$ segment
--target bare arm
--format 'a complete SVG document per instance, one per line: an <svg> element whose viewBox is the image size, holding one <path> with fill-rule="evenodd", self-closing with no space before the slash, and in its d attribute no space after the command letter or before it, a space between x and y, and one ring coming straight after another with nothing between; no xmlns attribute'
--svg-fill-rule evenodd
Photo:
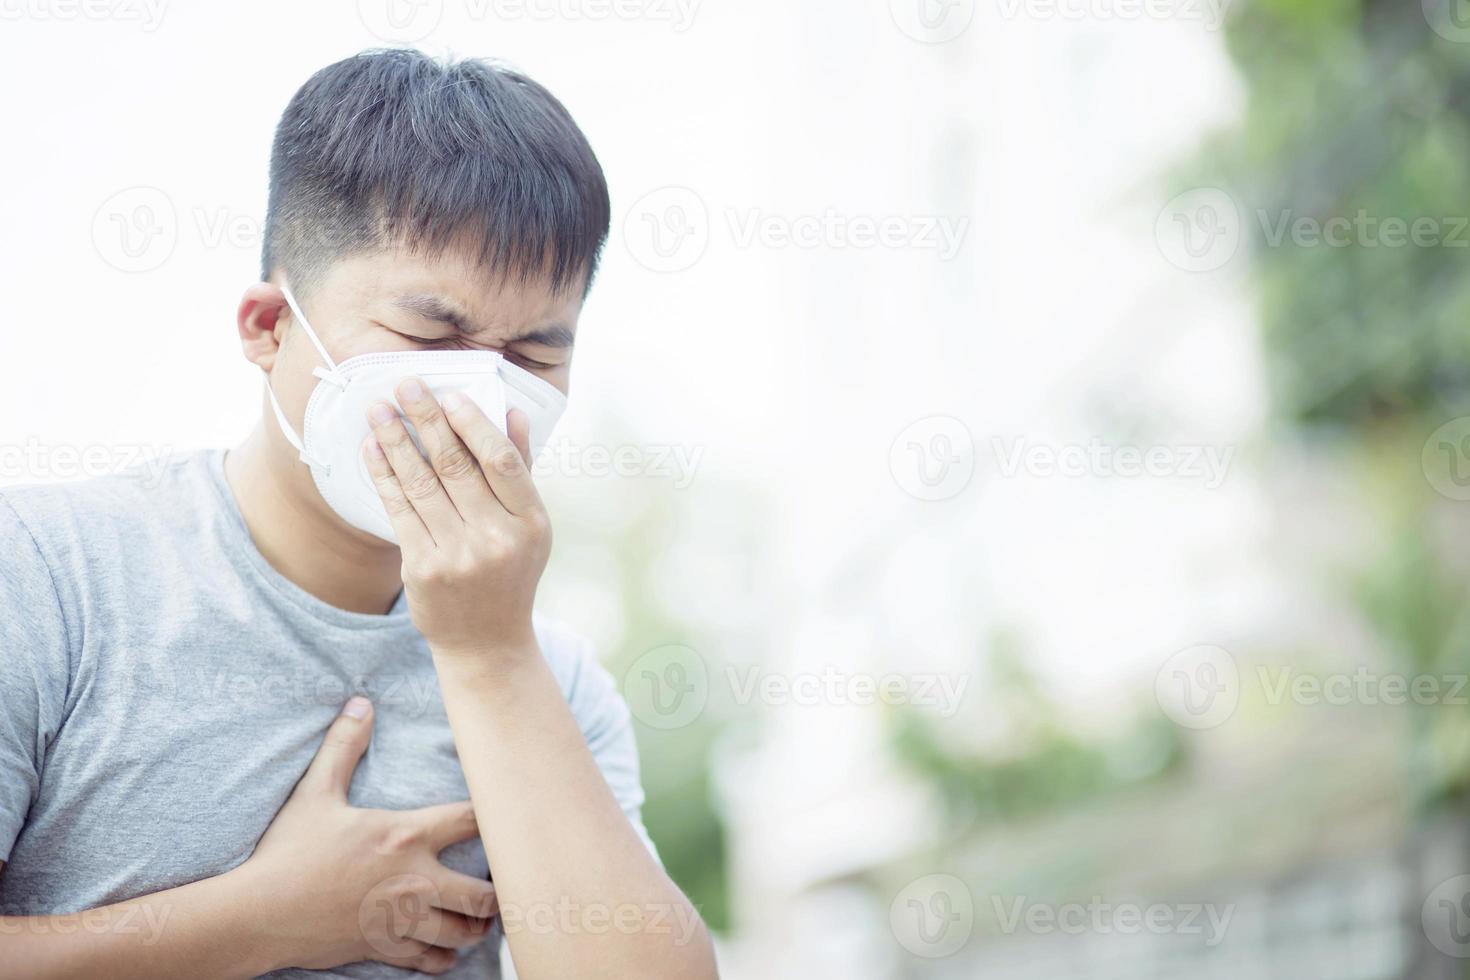
<svg viewBox="0 0 1470 980"><path fill-rule="evenodd" d="M515 667L494 673L482 669L483 657L435 656L449 717L498 889L505 932L519 975L528 980L544 977L613 977L708 978L716 975L710 938L696 910L654 860L610 791L546 662L534 644L521 652Z"/></svg>
<svg viewBox="0 0 1470 980"><path fill-rule="evenodd" d="M550 551L550 525L527 465L527 419L515 411L507 419L508 438L469 399L448 395L442 409L423 384L408 378L396 391L430 458L422 456L391 405L376 405L363 455L402 546L405 591L411 611L434 656L453 733L500 896L507 940L521 978L532 980L564 976L704 980L717 976L712 944L694 908L648 853L611 793L537 644L531 614L536 587Z"/></svg>
<svg viewBox="0 0 1470 980"><path fill-rule="evenodd" d="M62 978L105 975L121 980L147 980L155 978L186 980L197 976L252 977L273 968L269 936L260 933L258 915L242 914L249 904L248 884L236 871L126 902L69 915L26 917L0 916L0 945L9 975L37 978Z"/></svg>

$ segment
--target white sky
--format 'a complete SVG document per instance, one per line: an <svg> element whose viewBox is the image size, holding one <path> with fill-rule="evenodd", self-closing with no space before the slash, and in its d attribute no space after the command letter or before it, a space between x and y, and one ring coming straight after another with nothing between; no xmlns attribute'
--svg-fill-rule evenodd
<svg viewBox="0 0 1470 980"><path fill-rule="evenodd" d="M1237 262L1213 276L1184 272L1163 260L1152 235L1167 189L1160 177L1211 127L1227 123L1239 99L1218 37L1193 20L1063 20L1012 3L980 4L966 33L945 44L919 44L896 27L889 1L704 0L682 31L650 0L644 20L476 17L472 3L427 0L443 16L421 48L507 59L550 87L571 108L599 153L614 193L614 228L600 281L584 316L567 437L586 441L611 431L646 444L698 447L710 481L742 484L771 502L782 546L756 575L780 583L807 636L828 619L865 622L895 642L872 657L968 658L989 626L1023 626L1041 663L1078 700L1102 695L1175 649L1216 638L1223 605L1256 602L1264 584L1245 543L1260 535L1261 501L1242 445L1228 480L1214 491L1187 479L999 478L991 438L1060 446L1092 439L1224 445L1248 438L1261 411L1252 329ZM243 435L258 411L259 377L239 356L232 318L240 291L255 278L270 136L285 101L315 68L380 41L365 25L385 3L172 2L153 31L134 21L60 19L55 7L33 0L8 6L0 30L6 141L0 211L7 322L0 334L0 444L175 448L228 444ZM737 231L754 214L788 222L832 210L845 217L969 220L958 254L946 262L929 249L775 248L741 244ZM941 503L908 497L888 468L890 444L912 422L938 413L963 419L982 458L968 489ZM645 195L667 186L686 187L708 215L704 256L680 272L649 271L645 246L623 235L626 216ZM175 213L176 247L155 269L125 273L105 262L112 196L140 184ZM1104 404L1146 424L1134 437L1104 422ZM772 657L825 656L788 649Z"/></svg>

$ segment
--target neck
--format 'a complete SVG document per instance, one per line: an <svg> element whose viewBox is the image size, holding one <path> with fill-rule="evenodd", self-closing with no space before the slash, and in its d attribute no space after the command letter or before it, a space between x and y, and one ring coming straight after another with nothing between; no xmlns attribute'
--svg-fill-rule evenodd
<svg viewBox="0 0 1470 980"><path fill-rule="evenodd" d="M391 608L401 590L401 553L395 546L345 526L319 499L306 467L297 462L282 438L272 439L264 426L259 426L243 443L225 455L225 477L257 549L276 571L310 594L335 607L357 613L384 614Z"/></svg>

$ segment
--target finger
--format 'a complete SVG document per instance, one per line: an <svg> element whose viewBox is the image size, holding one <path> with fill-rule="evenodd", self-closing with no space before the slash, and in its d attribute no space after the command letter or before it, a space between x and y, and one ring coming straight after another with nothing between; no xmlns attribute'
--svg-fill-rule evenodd
<svg viewBox="0 0 1470 980"><path fill-rule="evenodd" d="M444 408L452 426L477 459L491 488L506 510L519 516L525 516L542 510L540 498L521 450L469 399L453 394L446 397Z"/></svg>
<svg viewBox="0 0 1470 980"><path fill-rule="evenodd" d="M402 489L405 497L411 504L436 542L450 539L463 522L438 477L416 447L402 419L391 405L379 402L369 410L369 419L373 433Z"/></svg>
<svg viewBox="0 0 1470 980"><path fill-rule="evenodd" d="M484 939L488 931L488 920L472 919L454 912L431 907L424 915L417 919L409 931L411 938L438 947L449 949L461 949L476 944Z"/></svg>
<svg viewBox="0 0 1470 980"><path fill-rule="evenodd" d="M534 467L535 462L530 449L530 420L528 415L520 409L511 409L507 415L507 435L520 452L528 467Z"/></svg>
<svg viewBox="0 0 1470 980"><path fill-rule="evenodd" d="M367 470L378 492L401 547L418 550L433 546L433 540L418 513L407 498L384 453L375 436L369 434L363 445L363 454Z"/></svg>
<svg viewBox="0 0 1470 980"><path fill-rule="evenodd" d="M313 760L301 780L300 785L316 791L328 792L345 800L352 776L370 741L373 722L373 711L371 703L361 696L353 696L344 706L342 711L329 727Z"/></svg>
<svg viewBox="0 0 1470 980"><path fill-rule="evenodd" d="M461 801L421 808L408 812L407 816L421 826L424 837L436 854L452 844L478 837L478 828L475 813L471 801Z"/></svg>
<svg viewBox="0 0 1470 980"><path fill-rule="evenodd" d="M433 882L437 891L436 906L442 909L454 912L467 918L489 920L499 913L498 896L495 886L488 880L471 876L440 865L434 871Z"/></svg>
<svg viewBox="0 0 1470 980"><path fill-rule="evenodd" d="M396 392L399 401L417 432L431 466L460 514L467 520L494 505L494 499L478 461L451 426L438 402L424 384L417 378L407 378L397 387Z"/></svg>
<svg viewBox="0 0 1470 980"><path fill-rule="evenodd" d="M379 957L377 961L405 969L430 974L441 974L453 967L457 960L457 954L451 949L410 941L416 947L421 947L422 951L411 955L398 957L392 956Z"/></svg>

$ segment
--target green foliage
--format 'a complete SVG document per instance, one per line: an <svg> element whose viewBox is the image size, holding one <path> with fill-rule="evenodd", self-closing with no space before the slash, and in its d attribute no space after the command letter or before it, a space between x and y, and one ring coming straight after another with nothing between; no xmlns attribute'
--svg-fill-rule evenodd
<svg viewBox="0 0 1470 980"><path fill-rule="evenodd" d="M1470 406L1470 229L1463 223L1470 206L1470 45L1450 43L1432 32L1419 3L1368 3L1361 0L1243 0L1231 15L1227 39L1248 91L1244 124L1211 145L1201 164L1232 191L1252 245L1271 388L1276 408L1287 421L1353 427L1386 417L1445 412L1447 406ZM1334 217L1357 223L1346 245L1302 244L1274 232L1303 217L1320 226ZM1433 222L1435 245L1384 244L1383 222Z"/></svg>
<svg viewBox="0 0 1470 980"><path fill-rule="evenodd" d="M692 900L711 929L723 931L730 925L725 829L716 810L711 780L713 748L722 730L717 720L707 715L687 726L663 732L635 721L647 801L643 810L644 822L669 873ZM674 618L656 599L660 592L658 559L674 534L673 510L649 503L624 530L611 555L617 562L617 589L624 598L625 646L606 664L616 677L622 678L633 661L646 650L672 643L687 643L697 649L707 649L694 624Z"/></svg>
<svg viewBox="0 0 1470 980"><path fill-rule="evenodd" d="M1179 730L1157 711L1143 712L1117 736L1104 740L1068 729L1064 711L1048 697L1043 687L1002 641L990 664L989 709L1017 722L1006 727L1019 738L1005 751L956 748L947 744L935 720L918 710L906 710L893 715L893 745L900 759L935 785L945 804L951 832L959 837L987 824L1019 819L1072 806L1160 777L1172 769L1182 758Z"/></svg>
<svg viewBox="0 0 1470 980"><path fill-rule="evenodd" d="M1350 585L1350 597L1409 675L1442 678L1470 670L1470 621L1465 584L1433 530L1437 502L1416 466L1424 437L1444 421L1470 412L1470 120L1470 45L1450 42L1433 31L1422 4L1385 0L1243 0L1233 11L1227 40L1247 90L1243 125L1212 142L1200 163L1234 195L1251 242L1269 384L1276 416L1308 433L1328 427L1343 433L1353 479L1369 490L1373 524L1391 530L1386 547ZM1434 704L1412 710L1414 769L1424 802L1470 799L1470 722L1462 708ZM1320 227L1333 218L1352 221L1346 244L1306 243L1268 233L1302 217ZM1434 229L1430 240L1393 245L1383 239L1384 222Z"/></svg>
<svg viewBox="0 0 1470 980"><path fill-rule="evenodd" d="M1470 665L1467 661L1470 619L1463 585L1432 548L1422 524L1401 524L1387 552L1365 577L1358 590L1359 606L1369 619L1418 674L1464 673Z"/></svg>
<svg viewBox="0 0 1470 980"><path fill-rule="evenodd" d="M644 811L645 823L658 848L670 875L682 886L711 928L723 932L729 928L729 901L725 828L713 806L710 751L718 734L717 726L707 724L670 732L640 729L639 738L648 801Z"/></svg>

